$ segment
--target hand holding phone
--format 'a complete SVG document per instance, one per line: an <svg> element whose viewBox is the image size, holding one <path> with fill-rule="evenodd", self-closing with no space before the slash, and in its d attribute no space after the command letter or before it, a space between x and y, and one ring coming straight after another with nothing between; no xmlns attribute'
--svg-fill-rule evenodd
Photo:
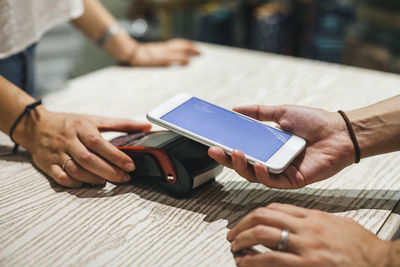
<svg viewBox="0 0 400 267"><path fill-rule="evenodd" d="M154 109L147 114L147 118L151 121L155 123L206 145L219 147L228 154L232 154L234 150L238 149L243 152L244 158L251 164L259 163L267 167L270 172L279 173L283 171L290 163L305 147L305 140L301 138L276 128L271 127L260 122L254 119L243 115L217 106L187 94L179 94Z"/></svg>
<svg viewBox="0 0 400 267"><path fill-rule="evenodd" d="M257 163L252 166L248 165L242 152L236 150L232 152L231 157L228 157L223 150L217 147L213 147L209 149L209 155L222 165L232 168L240 175L252 182L256 182L261 183L271 188L290 189L300 188L306 185L326 179L337 173L354 162L354 147L348 134L346 126L341 116L336 112L330 112L320 109L306 107L302 106L290 105L267 106L263 105L253 105L233 108L235 111L244 115L264 121L272 121L278 124L285 131L290 132L307 140L307 145L305 150L298 156L294 160L281 174L270 174L265 166Z"/></svg>

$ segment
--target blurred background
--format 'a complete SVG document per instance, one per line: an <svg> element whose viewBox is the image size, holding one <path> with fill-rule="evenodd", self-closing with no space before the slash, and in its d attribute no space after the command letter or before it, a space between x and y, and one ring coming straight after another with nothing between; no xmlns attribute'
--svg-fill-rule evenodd
<svg viewBox="0 0 400 267"><path fill-rule="evenodd" d="M103 4L112 12L122 26L135 38L144 42L165 40L170 38L181 37L199 41L262 51L355 66L400 74L400 0L269 0L102 0ZM39 85L39 94L43 95L61 87L67 80L115 63L111 58L84 37L69 24L63 24L47 33L39 44L37 54Z"/></svg>

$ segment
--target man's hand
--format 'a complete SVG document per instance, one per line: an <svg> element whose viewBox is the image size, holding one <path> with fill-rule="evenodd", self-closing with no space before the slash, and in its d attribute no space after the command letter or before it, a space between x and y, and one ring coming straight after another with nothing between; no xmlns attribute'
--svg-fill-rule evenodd
<svg viewBox="0 0 400 267"><path fill-rule="evenodd" d="M221 148L215 147L210 147L208 154L219 163L227 167L233 168L237 173L251 182L258 182L272 188L291 189L303 187L308 184L313 183L328 178L354 162L354 148L350 138L344 121L338 113L328 112L323 110L299 106L287 105L280 106L250 106L233 108L238 112L261 121L274 121L283 130L301 137L307 141L305 151L301 154L289 165L287 169L280 174L271 174L263 164L257 163L252 166L248 164L244 155L240 150L234 150L230 159Z"/></svg>
<svg viewBox="0 0 400 267"><path fill-rule="evenodd" d="M135 166L131 158L119 150L101 136L100 131L142 132L150 129L152 125L145 123L139 123L125 119L114 119L97 116L74 114L55 113L47 111L42 107L38 107L23 124L18 126L16 130L16 141L26 148L32 155L33 160L36 165L61 185L72 188L81 186L86 183L89 184L102 184L106 181L116 182L120 183L129 181L130 177L128 173L134 170Z"/></svg>
<svg viewBox="0 0 400 267"><path fill-rule="evenodd" d="M351 219L340 217L316 210L311 210L290 205L274 203L264 208L259 208L245 217L228 233L227 237L231 244L231 248L234 253L251 247L260 244L272 249L272 251L253 255L240 256L235 259L238 266L320 266L339 266L343 267L362 266L386 266L390 260L391 248L391 242L381 240ZM283 230L288 230L289 234L286 251L277 251Z"/></svg>
<svg viewBox="0 0 400 267"><path fill-rule="evenodd" d="M194 43L190 41L182 39L173 39L165 42L147 43L137 43L137 48L130 62L127 62L133 66L168 66L174 64L185 65L189 63L191 57L200 54L200 51L196 47Z"/></svg>

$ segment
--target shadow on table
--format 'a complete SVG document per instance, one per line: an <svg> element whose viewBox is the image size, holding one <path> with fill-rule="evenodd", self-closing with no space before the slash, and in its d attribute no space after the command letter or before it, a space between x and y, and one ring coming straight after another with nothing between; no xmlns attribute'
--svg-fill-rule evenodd
<svg viewBox="0 0 400 267"><path fill-rule="evenodd" d="M222 183L217 182L209 184L194 193L191 197L183 199L176 199L165 194L160 188L153 184L149 184L140 180L136 180L127 185L116 186L110 190L104 190L98 187L93 188L71 189L66 189L59 186L52 182L54 190L63 192L67 192L81 198L90 198L111 197L123 194L134 194L144 199L206 215L204 220L208 222L212 222L223 219L228 221L228 228L232 228L240 219L251 211L259 207L263 207L274 202L291 204L303 207L321 210L334 213L363 209L392 210L398 201L400 192L393 190L363 190L325 189L313 188L309 187L295 190L284 190L270 189L260 185L251 184L246 181L230 181Z"/></svg>
<svg viewBox="0 0 400 267"><path fill-rule="evenodd" d="M24 162L22 163L30 162L31 160L31 158L30 153L25 150L21 148L19 150L17 154L12 154L13 147L10 146L0 145L0 160L2 160L12 162Z"/></svg>
<svg viewBox="0 0 400 267"><path fill-rule="evenodd" d="M101 187L86 187L78 189L68 189L58 185L52 179L48 178L51 186L57 192L67 192L80 198L92 198L111 197L123 194L134 194L144 199L206 215L204 221L211 222L223 219L228 220L228 228L233 227L242 217L258 207L263 207L274 202L291 204L303 207L317 209L333 213L364 209L391 210L395 207L400 197L400 192L393 190L366 190L322 189L309 187L295 190L280 190L267 188L262 185L251 184L246 181L232 181L211 183L197 191L190 197L183 199L177 199L169 196L156 185L147 183L142 180L134 180L129 184L116 186L109 190L105 190ZM8 152L7 156L0 154L0 160L23 162L31 162L29 152L22 150L16 155L10 155L11 148L0 145L0 152ZM400 212L397 208L394 212Z"/></svg>

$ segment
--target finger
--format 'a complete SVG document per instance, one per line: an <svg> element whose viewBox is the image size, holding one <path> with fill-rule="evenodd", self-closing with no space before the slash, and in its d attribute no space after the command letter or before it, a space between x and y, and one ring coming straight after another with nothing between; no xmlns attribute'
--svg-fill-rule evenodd
<svg viewBox="0 0 400 267"><path fill-rule="evenodd" d="M228 240L233 241L236 237L240 233L257 225L264 225L281 229L285 229L295 233L297 232L301 224L300 219L293 216L284 212L279 211L265 208L258 208L246 216L229 232L227 236Z"/></svg>
<svg viewBox="0 0 400 267"><path fill-rule="evenodd" d="M253 246L261 244L270 249L277 249L281 239L282 234L282 230L277 228L264 225L257 225L238 234L234 240L231 244L231 249L234 253L244 249L250 248ZM295 244L295 240L297 237L294 233L289 233L287 247L287 251L296 251Z"/></svg>
<svg viewBox="0 0 400 267"><path fill-rule="evenodd" d="M247 160L245 156L242 152L238 150L234 150L231 155L232 161L232 165L235 171L241 176L245 178L249 181L252 182L256 182L255 175L253 169L247 162Z"/></svg>
<svg viewBox="0 0 400 267"><path fill-rule="evenodd" d="M178 50L183 51L188 54L191 55L199 55L200 53L195 44L195 43L185 39L174 39L169 42Z"/></svg>
<svg viewBox="0 0 400 267"><path fill-rule="evenodd" d="M119 183L126 182L130 181L130 175L119 168L106 161L90 151L77 139L75 142L71 143L68 147L68 153L81 167L103 179L113 182Z"/></svg>
<svg viewBox="0 0 400 267"><path fill-rule="evenodd" d="M171 60L170 59L169 65L173 65L176 64L181 65L185 65L189 64L189 57L185 55L181 56L175 58Z"/></svg>
<svg viewBox="0 0 400 267"><path fill-rule="evenodd" d="M262 121L272 121L278 123L279 123L281 118L284 114L286 110L284 106L276 106L256 105L252 105L250 106L246 106L236 107L232 109L237 112L253 118Z"/></svg>
<svg viewBox="0 0 400 267"><path fill-rule="evenodd" d="M169 64L175 64L186 65L189 63L190 57L190 56L182 51L178 51L180 52L174 53L169 54L168 58Z"/></svg>
<svg viewBox="0 0 400 267"><path fill-rule="evenodd" d="M293 266L297 267L306 266L303 261L301 257L297 255L285 252L275 251L263 253L262 254L248 255L241 257L236 258L236 264L241 267L252 266L271 266L278 267L282 266L289 267Z"/></svg>
<svg viewBox="0 0 400 267"><path fill-rule="evenodd" d="M297 167L292 164L291 164L280 174L286 177L287 177L291 185L291 188L300 188L305 186L306 184L306 180L304 176L302 174L297 168Z"/></svg>
<svg viewBox="0 0 400 267"><path fill-rule="evenodd" d="M271 188L285 189L292 188L292 185L289 180L285 177L281 175L270 174L266 166L262 164L257 162L258 163L255 163L253 167L257 181Z"/></svg>
<svg viewBox="0 0 400 267"><path fill-rule="evenodd" d="M305 208L292 205L288 204L278 203L272 203L267 206L268 210L269 209L280 211L291 215L299 218L303 218L307 216L309 210Z"/></svg>
<svg viewBox="0 0 400 267"><path fill-rule="evenodd" d="M75 180L83 182L90 184L104 184L105 180L90 172L84 169L80 166L73 160L69 160L65 166L64 171Z"/></svg>
<svg viewBox="0 0 400 267"><path fill-rule="evenodd" d="M99 116L90 116L91 120L95 123L99 130L100 131L109 131L132 132L146 132L150 130L151 128L151 124L142 122L136 122L132 120L126 119L120 119L110 118Z"/></svg>
<svg viewBox="0 0 400 267"><path fill-rule="evenodd" d="M200 50L198 50L194 43L190 42L186 45L186 46L184 50L185 53L192 56L200 55L201 54Z"/></svg>
<svg viewBox="0 0 400 267"><path fill-rule="evenodd" d="M226 154L224 150L218 147L217 147L213 146L215 147L210 147L208 150L208 155L215 160L220 164L229 168L232 168L232 163L228 156Z"/></svg>
<svg viewBox="0 0 400 267"><path fill-rule="evenodd" d="M80 128L78 131L78 135L82 143L91 151L99 155L103 158L107 160L114 165L128 172L134 171L135 166L132 160L129 156L118 149L113 145L109 142L104 139L98 131L97 129L89 128Z"/></svg>
<svg viewBox="0 0 400 267"><path fill-rule="evenodd" d="M60 166L56 164L52 164L49 169L47 173L48 174L59 184L66 187L71 188L77 188L83 186L83 183L74 179L65 172L64 172Z"/></svg>
<svg viewBox="0 0 400 267"><path fill-rule="evenodd" d="M187 53L193 56L197 56L201 54L200 50L194 45L192 45L186 49L186 53Z"/></svg>

